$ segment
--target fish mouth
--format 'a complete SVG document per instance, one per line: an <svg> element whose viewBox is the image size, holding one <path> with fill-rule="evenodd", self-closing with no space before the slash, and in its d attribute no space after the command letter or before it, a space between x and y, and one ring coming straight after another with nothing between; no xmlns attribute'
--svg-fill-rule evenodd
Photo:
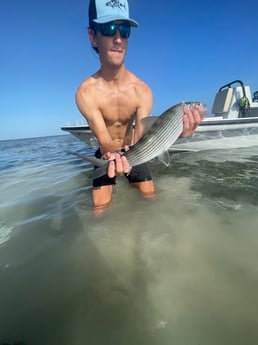
<svg viewBox="0 0 258 345"><path fill-rule="evenodd" d="M203 107L200 109L199 110L200 115L203 117L207 115L208 113L208 108L206 104L200 103L199 102L199 106Z"/></svg>
<svg viewBox="0 0 258 345"><path fill-rule="evenodd" d="M206 104L199 102L182 102L186 107L190 109L191 108L196 108L194 107L198 106L198 109L197 109L199 112L200 116L204 117L204 116L208 114L208 108Z"/></svg>

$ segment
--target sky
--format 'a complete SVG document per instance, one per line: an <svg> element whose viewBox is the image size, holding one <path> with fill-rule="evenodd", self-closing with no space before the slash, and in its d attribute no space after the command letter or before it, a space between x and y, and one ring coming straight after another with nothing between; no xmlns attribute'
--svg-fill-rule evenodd
<svg viewBox="0 0 258 345"><path fill-rule="evenodd" d="M154 99L152 114L158 115L171 106L183 100L196 100L206 103L211 113L215 94L221 86L234 80L239 79L250 86L252 93L258 89L258 2L254 0L239 1L219 0L215 1L171 0L157 1L129 0L130 10L130 17L136 20L141 26L133 29L129 41L126 63L126 67L147 83L153 91ZM75 92L81 82L99 68L99 58L90 46L87 34L88 18L88 0L0 0L0 140L64 134L59 127L68 124L86 123L75 105Z"/></svg>

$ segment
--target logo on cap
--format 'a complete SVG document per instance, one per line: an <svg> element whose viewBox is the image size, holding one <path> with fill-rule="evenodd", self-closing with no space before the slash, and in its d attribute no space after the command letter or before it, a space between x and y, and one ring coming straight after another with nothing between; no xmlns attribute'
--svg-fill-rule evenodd
<svg viewBox="0 0 258 345"><path fill-rule="evenodd" d="M106 6L108 6L114 8L119 8L121 11L123 7L126 12L126 7L125 3L122 3L118 0L111 0L107 2L106 1Z"/></svg>

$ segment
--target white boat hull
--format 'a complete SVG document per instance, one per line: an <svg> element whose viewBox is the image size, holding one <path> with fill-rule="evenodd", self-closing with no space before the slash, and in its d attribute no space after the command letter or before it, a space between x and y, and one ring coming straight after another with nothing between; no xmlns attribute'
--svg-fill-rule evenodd
<svg viewBox="0 0 258 345"><path fill-rule="evenodd" d="M245 147L258 145L258 118L252 117L253 118L228 119L216 120L216 118L211 118L204 120L191 137L184 139L179 138L170 149L170 151L196 151L220 149L225 149Z"/></svg>

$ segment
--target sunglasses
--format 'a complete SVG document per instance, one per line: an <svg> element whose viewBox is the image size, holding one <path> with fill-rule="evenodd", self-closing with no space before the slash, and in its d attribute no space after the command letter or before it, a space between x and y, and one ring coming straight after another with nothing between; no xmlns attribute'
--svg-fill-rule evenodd
<svg viewBox="0 0 258 345"><path fill-rule="evenodd" d="M113 22L107 22L109 23L104 23L102 24L98 23L94 23L93 28L93 30L98 31L100 31L103 36L109 37L113 37L116 35L117 31L118 30L119 30L121 38L129 38L131 29L130 25L126 23L117 24Z"/></svg>

